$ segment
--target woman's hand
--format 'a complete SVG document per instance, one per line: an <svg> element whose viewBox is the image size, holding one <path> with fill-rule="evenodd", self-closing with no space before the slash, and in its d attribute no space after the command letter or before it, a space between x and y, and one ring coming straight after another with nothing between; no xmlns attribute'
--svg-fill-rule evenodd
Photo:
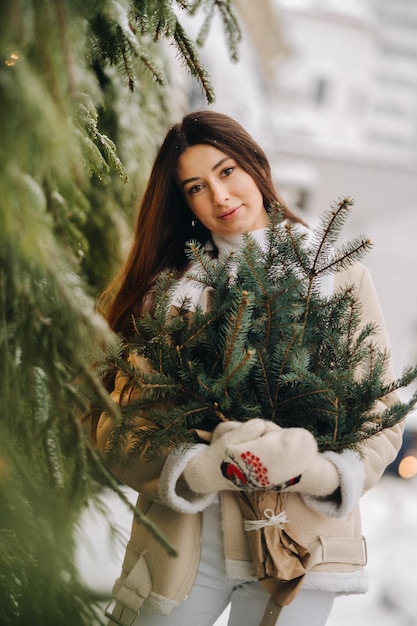
<svg viewBox="0 0 417 626"><path fill-rule="evenodd" d="M321 480L323 467L315 438L310 432L302 428L282 428L270 421L259 419L252 419L246 422L227 422L218 426L213 433L212 443L194 457L184 470L184 477L190 488L197 493L207 493L223 490L275 490L280 491L288 488L299 491L304 481L304 475L316 467ZM330 493L338 487L338 481L333 489L329 489L326 494ZM337 472L332 463L322 460L333 467L337 478ZM310 481L306 480L306 488L311 488ZM320 485L319 492L324 486Z"/></svg>

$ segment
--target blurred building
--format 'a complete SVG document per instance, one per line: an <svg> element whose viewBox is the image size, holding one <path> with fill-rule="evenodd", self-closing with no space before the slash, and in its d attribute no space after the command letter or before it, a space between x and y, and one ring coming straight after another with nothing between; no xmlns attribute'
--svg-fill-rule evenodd
<svg viewBox="0 0 417 626"><path fill-rule="evenodd" d="M287 55L283 63L276 68L273 116L277 135L283 148L288 145L297 150L318 149L322 152L352 155L369 148L369 135L367 131L375 88L372 78L378 59L378 39L374 16L366 3L307 0L274 0L282 20L281 30L287 47Z"/></svg>
<svg viewBox="0 0 417 626"><path fill-rule="evenodd" d="M277 156L288 155L288 164L283 169L281 184L290 190L301 183L299 174L291 183L291 171L295 172L293 156L305 157L310 164L316 160L310 173L304 161L305 183L299 194L298 205L316 212L326 200L320 193L315 203L315 188L323 189L323 178L327 173L321 161L329 161L353 166L351 178L358 180L364 175L364 168L368 168L366 175L372 195L369 199L364 190L357 199L365 205L369 214L388 210L394 200L402 205L414 200L411 196L417 163L417 3L407 0L272 0L281 18L281 31L287 50L286 58L276 66L271 111L274 129L273 138L273 151ZM340 188L345 173L338 174L332 171L340 193L357 194ZM378 178L388 179L394 177L387 189L385 184L378 185ZM403 190L401 198L387 193L388 189ZM334 192L329 186L327 197Z"/></svg>
<svg viewBox="0 0 417 626"><path fill-rule="evenodd" d="M277 97L275 101L279 123L295 133L348 152L367 149L372 154L392 160L394 155L403 162L417 158L417 2L406 0L274 0L283 21L282 31L289 48L287 59L276 71Z"/></svg>
<svg viewBox="0 0 417 626"><path fill-rule="evenodd" d="M415 159L417 148L417 3L413 0L372 0L371 4L377 20L379 40L378 53L378 62L375 69L374 80L375 95L373 100L372 113L368 130L369 138L377 145L408 153Z"/></svg>
<svg viewBox="0 0 417 626"><path fill-rule="evenodd" d="M414 278L417 268L416 237L417 227L417 1L408 0L272 0L280 20L280 49L286 53L276 65L268 93L268 131L265 135L278 186L286 200L303 211L310 223L341 196L352 195L356 206L344 234L348 238L364 232L374 241L374 250L365 260L372 273L381 299L393 345L394 362L398 371L417 360L417 294Z"/></svg>

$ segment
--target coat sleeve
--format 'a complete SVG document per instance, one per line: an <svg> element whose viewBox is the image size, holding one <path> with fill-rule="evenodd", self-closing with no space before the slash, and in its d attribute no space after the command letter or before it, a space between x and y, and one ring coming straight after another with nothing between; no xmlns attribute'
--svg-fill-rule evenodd
<svg viewBox="0 0 417 626"><path fill-rule="evenodd" d="M135 490L143 493L152 500L158 500L158 485L159 477L170 450L162 450L158 456L151 460L143 452L136 457L132 463L111 464L110 469L115 477ZM103 411L99 419L96 434L97 447L105 460L110 446L110 440L116 425L113 417ZM109 395L115 403L121 406L128 404L135 396L134 383L120 370L116 375L114 391ZM151 429L152 423L143 416L138 415L135 419L135 428ZM124 444L128 449L129 443L128 439Z"/></svg>
<svg viewBox="0 0 417 626"><path fill-rule="evenodd" d="M337 282L342 286L355 285L362 308L362 319L364 325L371 323L375 325L376 331L373 339L380 349L385 350L390 354L391 348L386 326L380 304L370 273L362 264L356 264L355 266L337 276ZM378 481L386 468L395 458L401 446L405 420L391 428L384 429L377 435L366 440L361 445L361 453L363 460L365 473L364 486L364 493L374 486ZM391 394L378 401L376 409L382 411L398 400L397 394ZM396 379L390 357L386 373L387 382Z"/></svg>
<svg viewBox="0 0 417 626"><path fill-rule="evenodd" d="M203 510L215 499L213 494L197 494L191 491L182 476L183 470L188 462L201 448L202 444L197 444L185 450L168 448L160 450L158 455L150 459L145 450L136 456L130 464L114 463L109 467L115 477L139 493L144 495L151 500L159 502L173 509L186 513L195 513ZM109 395L116 404L123 406L134 400L138 391L133 382L127 375L120 371L116 374L114 391ZM97 447L105 460L115 423L114 418L103 411L99 419L96 434ZM135 419L135 429L145 429L154 428L153 424L142 415L138 415ZM145 370L147 366L145 359L139 363L135 358L135 364ZM123 444L129 448L129 438Z"/></svg>

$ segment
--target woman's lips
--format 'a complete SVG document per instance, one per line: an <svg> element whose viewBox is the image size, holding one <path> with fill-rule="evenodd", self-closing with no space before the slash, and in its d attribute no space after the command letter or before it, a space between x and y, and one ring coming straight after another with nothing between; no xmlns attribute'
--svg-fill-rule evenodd
<svg viewBox="0 0 417 626"><path fill-rule="evenodd" d="M226 212L219 216L219 219L226 220L231 219L240 208L240 206Z"/></svg>

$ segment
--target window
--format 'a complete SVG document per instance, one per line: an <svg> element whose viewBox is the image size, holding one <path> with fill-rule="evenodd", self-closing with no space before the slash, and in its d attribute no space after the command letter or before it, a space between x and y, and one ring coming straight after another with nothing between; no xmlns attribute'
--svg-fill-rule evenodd
<svg viewBox="0 0 417 626"><path fill-rule="evenodd" d="M316 79L316 80L313 86L313 99L315 103L319 106L324 105L328 99L329 91L329 83L324 77L320 77Z"/></svg>

